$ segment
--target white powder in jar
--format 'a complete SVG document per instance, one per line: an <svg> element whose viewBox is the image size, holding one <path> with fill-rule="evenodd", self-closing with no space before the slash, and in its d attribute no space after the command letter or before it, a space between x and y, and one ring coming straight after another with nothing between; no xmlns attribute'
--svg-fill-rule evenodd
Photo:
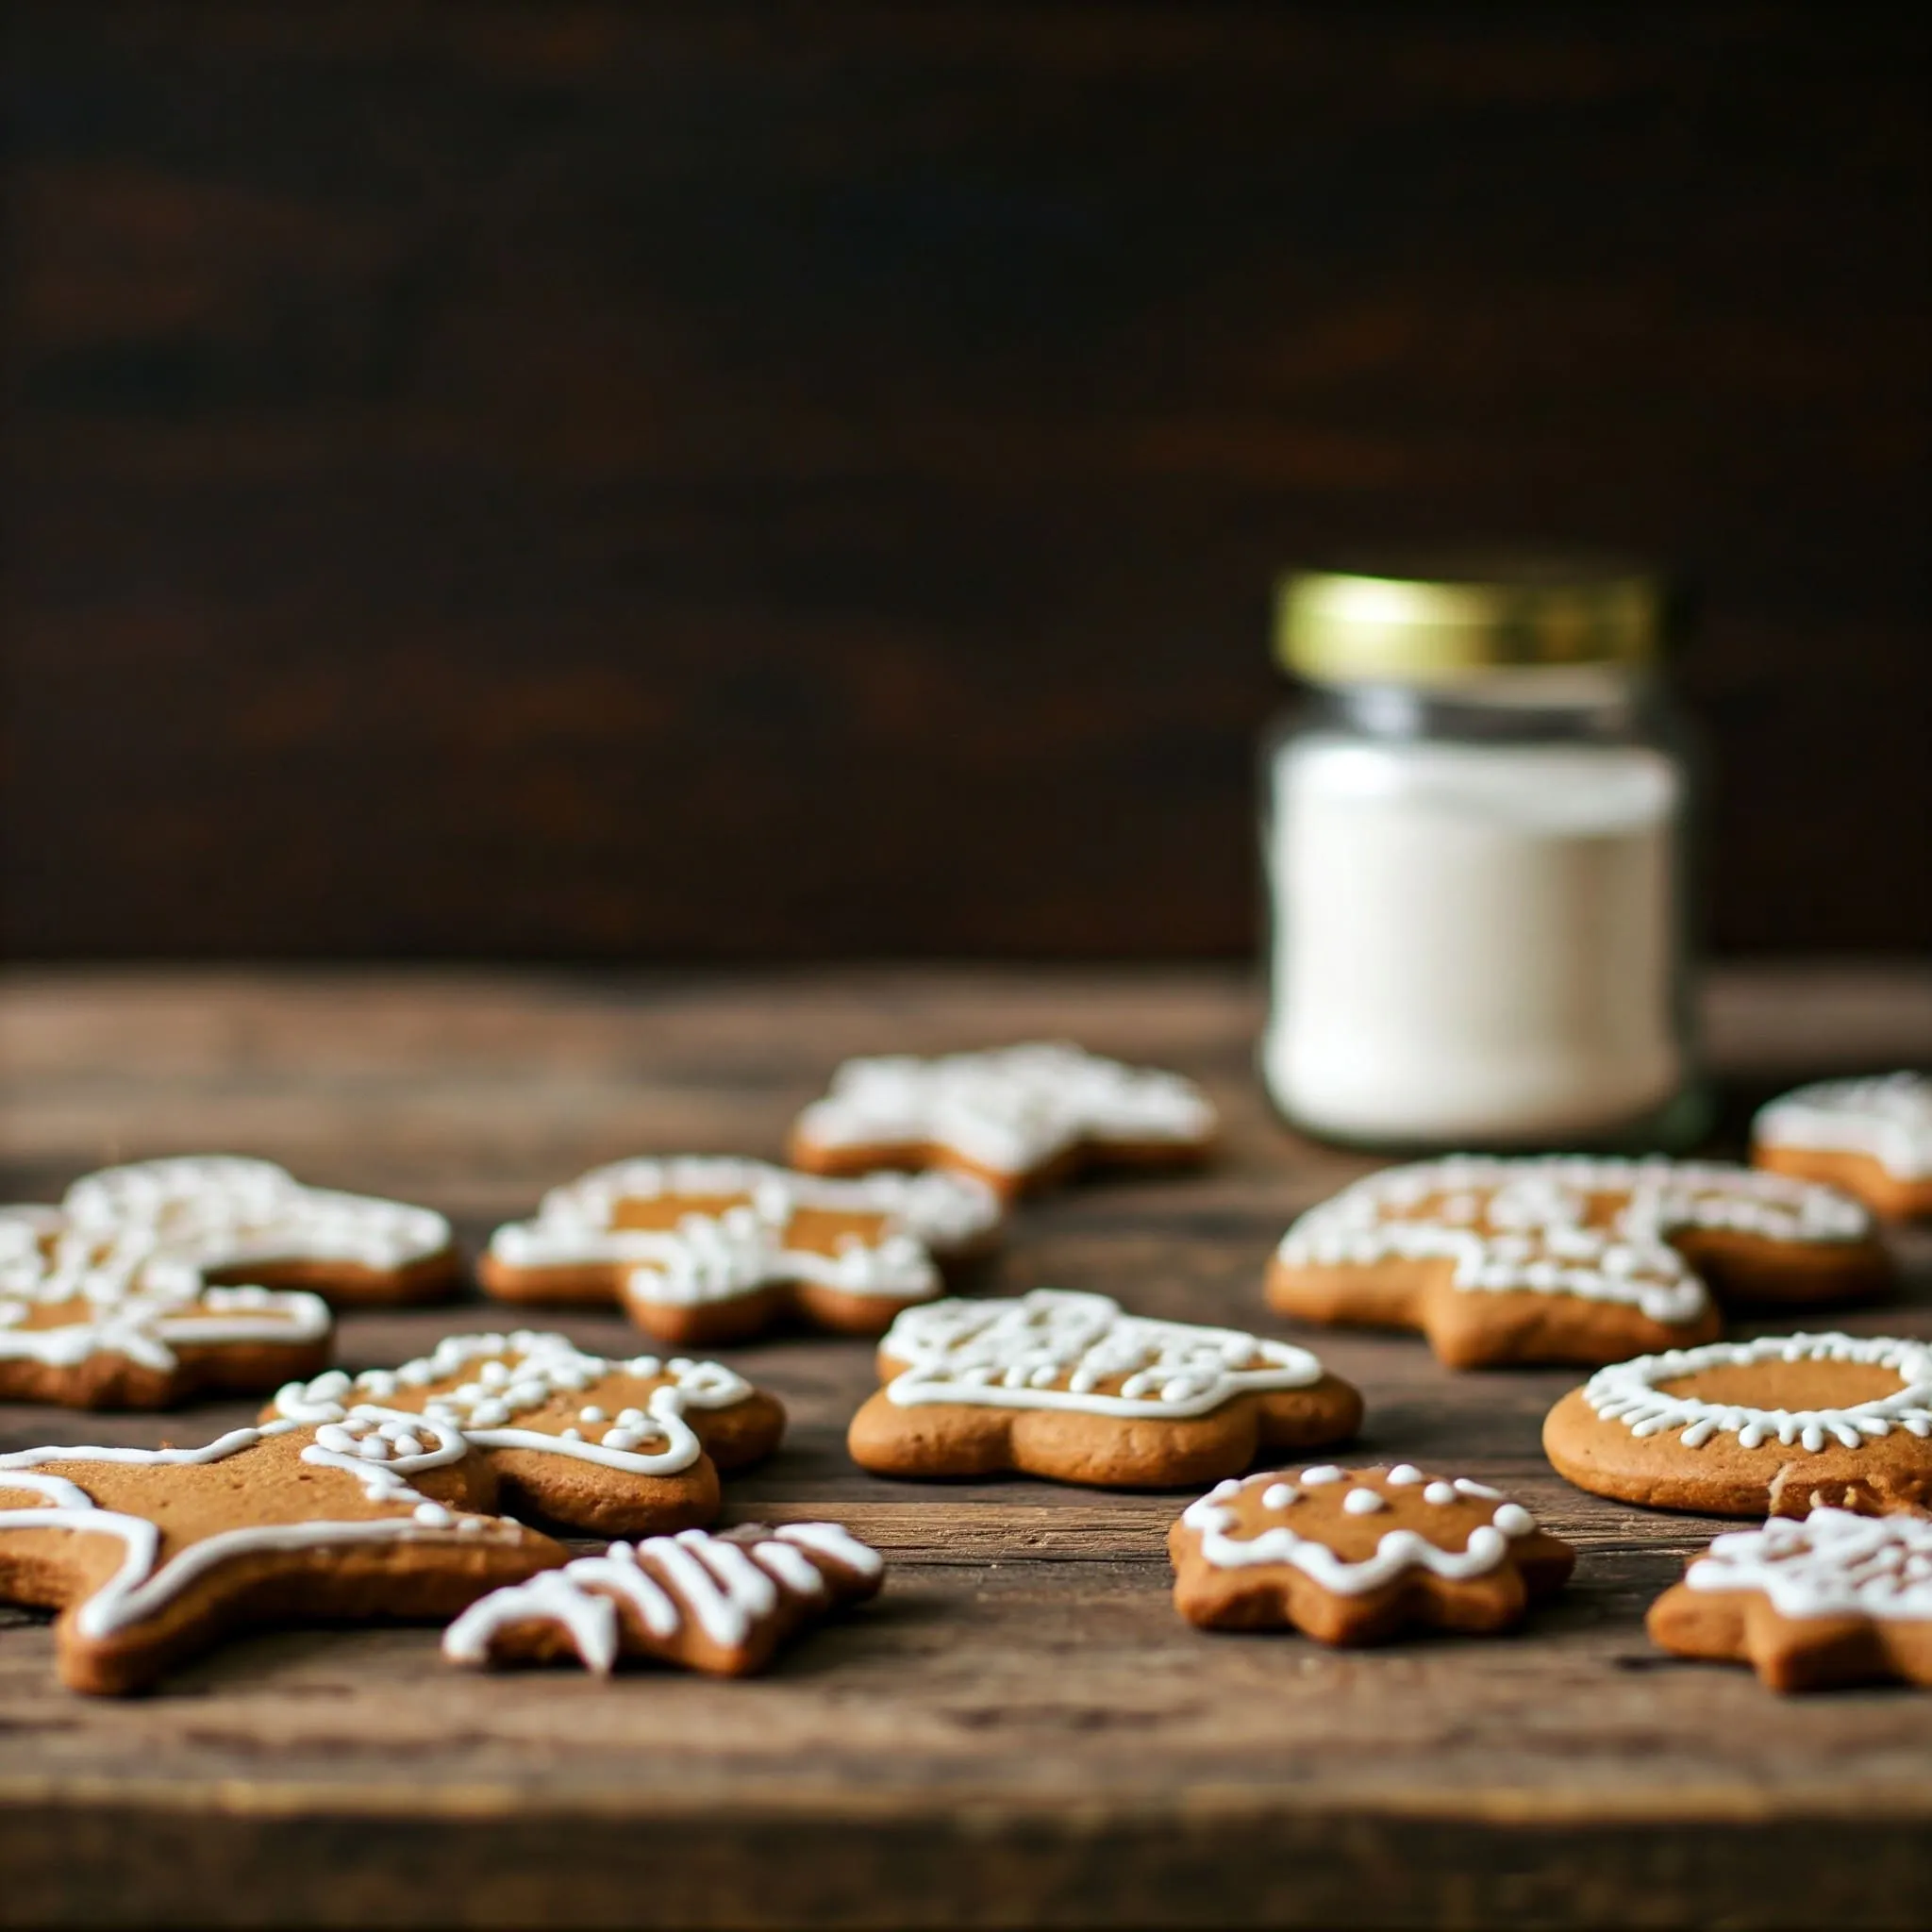
<svg viewBox="0 0 1932 1932"><path fill-rule="evenodd" d="M1313 734L1284 744L1275 761L1268 859L1274 908L1273 1011L1262 1052L1265 1079L1283 1112L1315 1131L1367 1141L1459 1142L1562 1140L1629 1123L1671 1099L1685 1074L1674 1008L1680 774L1668 757L1641 745L1385 742Z"/></svg>

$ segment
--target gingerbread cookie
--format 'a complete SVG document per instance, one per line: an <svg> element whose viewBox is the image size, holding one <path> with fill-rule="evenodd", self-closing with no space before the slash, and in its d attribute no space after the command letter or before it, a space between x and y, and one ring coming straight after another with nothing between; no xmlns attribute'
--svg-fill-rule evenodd
<svg viewBox="0 0 1932 1932"><path fill-rule="evenodd" d="M614 1361L581 1353L558 1333L521 1332L448 1337L428 1357L351 1377L341 1370L281 1390L268 1414L286 1420L328 1424L366 1403L430 1419L438 1427L459 1431L490 1463L508 1507L589 1533L632 1535L708 1524L720 1508L719 1471L743 1468L768 1457L782 1437L786 1417L779 1402L720 1363L651 1357Z"/></svg>
<svg viewBox="0 0 1932 1932"><path fill-rule="evenodd" d="M622 1302L637 1324L669 1345L695 1346L743 1339L789 1314L833 1332L879 1335L903 1307L934 1297L942 1288L935 1257L950 1262L984 1252L997 1239L1004 1212L998 1196L982 1182L963 1175L879 1174L854 1180L828 1180L745 1159L688 1157L627 1161L602 1168L546 1196L536 1218L498 1228L478 1274L488 1292L503 1301L541 1305Z"/></svg>
<svg viewBox="0 0 1932 1932"><path fill-rule="evenodd" d="M1263 1449L1326 1445L1353 1436L1361 1423L1362 1398L1306 1349L1236 1331L1134 1317L1104 1295L1040 1289L1018 1300L945 1301L906 1311L880 1344L879 1370L887 1385L864 1403L850 1426L847 1446L856 1462L877 1474L921 1478L1017 1472L1066 1482L1124 1488L1181 1486L1239 1473Z"/></svg>
<svg viewBox="0 0 1932 1932"><path fill-rule="evenodd" d="M649 1659L711 1674L741 1676L764 1670L781 1645L805 1625L878 1593L885 1567L877 1553L834 1524L808 1523L773 1529L752 1524L718 1536L695 1529L641 1543L613 1543L602 1556L582 1558L482 1599L451 1624L442 1642L446 1658L462 1665L576 1660L596 1674L609 1674L620 1657Z"/></svg>
<svg viewBox="0 0 1932 1932"><path fill-rule="evenodd" d="M1705 1341L1722 1331L1712 1290L1728 1302L1845 1301L1883 1291L1890 1267L1866 1209L1836 1190L1721 1164L1560 1157L1511 1158L1461 1156L1386 1170L1356 1183L1302 1216L1288 1232L1271 1264L1266 1290L1271 1307L1307 1321L1421 1329L1443 1362L1457 1368L1528 1362L1603 1362L1634 1352Z"/></svg>
<svg viewBox="0 0 1932 1932"><path fill-rule="evenodd" d="M549 1539L492 1515L492 1473L458 1432L427 1418L366 1407L319 1428L286 1421L232 1431L199 1449L44 1448L0 1456L0 1599L62 1611L55 1629L59 1677L72 1690L107 1693L136 1691L239 1626L295 1621L446 1618L486 1592L564 1561L566 1553Z"/></svg>
<svg viewBox="0 0 1932 1932"><path fill-rule="evenodd" d="M1721 1535L1648 1612L1647 1629L1661 1648L1690 1657L1749 1662L1766 1686L1786 1693L1891 1678L1932 1688L1932 1518L1903 1514L1874 1518L1826 1507L1800 1520L1773 1520L1759 1529Z"/></svg>
<svg viewBox="0 0 1932 1932"><path fill-rule="evenodd" d="M1574 1567L1572 1546L1538 1528L1530 1513L1501 1491L1466 1478L1431 1480L1412 1465L1356 1470L1326 1466L1225 1481L1187 1508L1169 1534L1176 1608L1187 1621L1206 1628L1248 1630L1293 1627L1328 1644L1363 1644L1385 1641L1410 1624L1474 1634L1494 1633L1518 1625L1530 1604L1559 1590Z"/></svg>
<svg viewBox="0 0 1932 1932"><path fill-rule="evenodd" d="M844 1174L884 1167L946 1167L979 1175L1008 1198L1085 1167L1103 1164L1141 1166L1196 1161L1209 1152L1218 1129L1215 1110L1195 1084L1172 1073L1134 1068L1064 1042L1038 1042L924 1059L904 1055L848 1060L836 1071L828 1093L803 1111L791 1131L791 1156L800 1169Z"/></svg>
<svg viewBox="0 0 1932 1932"><path fill-rule="evenodd" d="M1557 1471L1579 1488L1620 1501L1711 1514L1799 1516L1829 1505L1872 1513L1932 1501L1932 1345L1920 1341L1827 1333L1730 1341L1649 1356L1604 1368L1553 1407L1542 1430L1545 1452Z"/></svg>
<svg viewBox="0 0 1932 1932"><path fill-rule="evenodd" d="M1753 1158L1759 1168L1800 1178L1832 1183L1856 1194L1878 1213L1897 1219L1932 1215L1932 1078L1907 1071L1883 1077L1822 1082L1800 1088L1761 1108L1753 1124Z"/></svg>

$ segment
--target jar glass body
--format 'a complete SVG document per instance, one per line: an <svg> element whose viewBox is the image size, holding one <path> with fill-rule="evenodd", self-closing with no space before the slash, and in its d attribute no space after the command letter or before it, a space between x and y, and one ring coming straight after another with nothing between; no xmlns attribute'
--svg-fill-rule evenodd
<svg viewBox="0 0 1932 1932"><path fill-rule="evenodd" d="M1270 1012L1260 1062L1271 1098L1291 1122L1324 1138L1388 1149L1553 1146L1683 1147L1704 1131L1709 1111L1697 1069L1689 912L1695 764L1688 730L1655 676L1616 667L1495 672L1444 689L1383 683L1314 689L1273 728L1264 748L1262 843L1269 898Z"/></svg>

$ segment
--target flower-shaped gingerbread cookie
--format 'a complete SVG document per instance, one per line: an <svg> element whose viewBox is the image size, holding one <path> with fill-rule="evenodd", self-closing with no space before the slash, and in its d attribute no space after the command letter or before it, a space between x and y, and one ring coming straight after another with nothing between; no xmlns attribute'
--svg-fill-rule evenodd
<svg viewBox="0 0 1932 1932"><path fill-rule="evenodd" d="M880 1344L879 1370L887 1385L866 1401L850 1424L847 1446L856 1462L878 1474L924 1478L1017 1472L1067 1482L1123 1488L1181 1486L1245 1470L1262 1448L1327 1445L1355 1434L1362 1415L1360 1395L1305 1349L1237 1331L1131 1316L1105 1295L1040 1289L1020 1299L940 1302L903 1313Z"/></svg>
<svg viewBox="0 0 1932 1932"><path fill-rule="evenodd" d="M1932 1345L1911 1341L1826 1333L1731 1341L1649 1356L1606 1367L1553 1407L1542 1431L1545 1452L1557 1471L1579 1488L1621 1501L1711 1514L1799 1516L1829 1505L1871 1512L1932 1502Z"/></svg>
<svg viewBox="0 0 1932 1932"><path fill-rule="evenodd" d="M746 1467L770 1456L782 1436L786 1417L778 1401L719 1363L647 1357L614 1361L578 1352L561 1334L523 1332L447 1337L432 1354L391 1370L371 1370L352 1378L341 1370L282 1389L268 1413L286 1420L329 1424L365 1403L425 1417L439 1428L459 1430L490 1464L508 1507L593 1534L632 1535L709 1524L720 1509L719 1471Z"/></svg>
<svg viewBox="0 0 1932 1932"><path fill-rule="evenodd" d="M332 1320L314 1288L343 1303L398 1302L441 1292L454 1276L455 1259L448 1223L430 1210L304 1187L270 1162L224 1157L167 1158L104 1171L76 1181L60 1207L0 1208L0 1399L52 1401L85 1407L158 1407L200 1391L257 1391L318 1368L327 1359Z"/></svg>
<svg viewBox="0 0 1932 1932"><path fill-rule="evenodd" d="M942 1287L935 1257L950 1262L981 1253L996 1240L1004 1212L998 1196L983 1183L961 1175L877 1174L853 1180L828 1180L739 1158L686 1157L625 1161L600 1169L546 1196L536 1218L498 1228L479 1271L487 1291L504 1301L547 1306L621 1301L639 1326L673 1346L697 1346L741 1339L790 1314L834 1332L879 1335L903 1307L935 1297Z"/></svg>
<svg viewBox="0 0 1932 1932"><path fill-rule="evenodd" d="M1932 1079L1914 1072L1879 1077L1822 1082L1795 1090L1761 1108L1753 1124L1753 1157L1758 1167L1795 1177L1834 1183L1858 1196L1879 1213L1898 1219L1932 1215Z"/></svg>
<svg viewBox="0 0 1932 1932"><path fill-rule="evenodd" d="M846 1174L885 1167L947 1167L980 1175L1008 1198L1091 1165L1161 1165L1198 1160L1210 1150L1218 1128L1215 1109L1195 1084L1173 1073L1135 1068L1064 1042L1036 1042L926 1059L900 1055L848 1060L836 1071L827 1094L806 1108L794 1124L790 1150L796 1166L816 1172Z"/></svg>
<svg viewBox="0 0 1932 1932"><path fill-rule="evenodd" d="M491 1472L456 1431L419 1416L358 1407L322 1428L285 1421L233 1431L199 1449L44 1448L0 1456L0 1600L63 1609L55 1628L59 1676L71 1690L108 1693L135 1691L242 1624L393 1617L444 1620L484 1593L564 1561L566 1552L548 1539L493 1515Z"/></svg>
<svg viewBox="0 0 1932 1932"><path fill-rule="evenodd" d="M1456 1368L1527 1362L1604 1362L1638 1351L1705 1341L1722 1331L1712 1289L1728 1301L1845 1301L1883 1290L1890 1268L1867 1210L1837 1190L1722 1164L1561 1157L1509 1158L1463 1156L1387 1170L1357 1182L1302 1216L1284 1238L1269 1269L1270 1306L1308 1321L1421 1329L1441 1359Z"/></svg>
<svg viewBox="0 0 1932 1932"><path fill-rule="evenodd" d="M1647 1613L1648 1633L1662 1648L1686 1657L1749 1662L1768 1688L1789 1692L1891 1678L1932 1688L1932 1519L1911 1513L1872 1517L1826 1507L1798 1520L1773 1519L1759 1529L1722 1534Z"/></svg>
<svg viewBox="0 0 1932 1932"><path fill-rule="evenodd" d="M488 1596L471 1607L446 1632L442 1651L451 1662L467 1665L577 1660L596 1674L608 1674L621 1657L645 1658L711 1674L742 1676L764 1669L780 1647L803 1626L878 1593L885 1567L877 1553L834 1524L809 1523L778 1527L744 1526L719 1536L693 1529L632 1545L624 1543Z"/></svg>
<svg viewBox="0 0 1932 1932"><path fill-rule="evenodd" d="M1559 1590L1574 1566L1572 1546L1539 1529L1529 1512L1496 1490L1465 1478L1433 1479L1407 1464L1358 1471L1326 1466L1225 1481L1188 1508L1169 1534L1176 1608L1187 1621L1206 1628L1251 1630L1294 1627L1326 1643L1356 1644L1385 1641L1410 1624L1474 1634L1498 1632L1519 1624L1530 1604Z"/></svg>

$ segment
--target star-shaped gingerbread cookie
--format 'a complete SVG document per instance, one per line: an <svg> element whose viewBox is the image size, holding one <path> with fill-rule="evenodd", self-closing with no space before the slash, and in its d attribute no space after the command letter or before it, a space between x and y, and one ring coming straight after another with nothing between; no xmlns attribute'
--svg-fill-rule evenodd
<svg viewBox="0 0 1932 1932"><path fill-rule="evenodd" d="M849 1428L848 1448L856 1462L877 1474L923 1478L1017 1472L1066 1482L1122 1488L1182 1486L1247 1469L1261 1448L1326 1445L1348 1438L1360 1426L1362 1398L1307 1349L1237 1331L1131 1316L1107 1296L1040 1289L1017 1300L951 1300L907 1310L881 1341L878 1368L886 1385L861 1407Z"/></svg>
<svg viewBox="0 0 1932 1932"><path fill-rule="evenodd" d="M558 1333L522 1332L449 1336L425 1357L352 1377L340 1370L282 1389L267 1414L308 1424L333 1424L362 1404L425 1417L440 1429L458 1430L483 1455L500 1487L505 1507L589 1533L633 1536L710 1524L722 1505L718 1472L747 1467L771 1455L784 1433L785 1412L777 1400L720 1363L647 1356L618 1361L581 1353Z"/></svg>
<svg viewBox="0 0 1932 1932"><path fill-rule="evenodd" d="M1877 1077L1820 1082L1794 1090L1760 1109L1753 1124L1753 1158L1758 1167L1790 1176L1836 1184L1859 1197L1881 1215L1903 1219L1932 1215L1932 1080L1918 1073L1903 1072Z"/></svg>
<svg viewBox="0 0 1932 1932"><path fill-rule="evenodd" d="M939 1265L984 1254L997 1239L1004 1213L999 1197L983 1182L961 1175L877 1174L853 1180L830 1180L738 1158L682 1157L616 1162L549 1193L534 1219L499 1227L478 1272L487 1291L502 1301L544 1306L622 1303L638 1325L670 1346L708 1346L746 1338L789 1316L835 1333L881 1334L903 1307L933 1298L942 1289Z"/></svg>
<svg viewBox="0 0 1932 1932"><path fill-rule="evenodd" d="M304 1187L270 1162L223 1157L160 1159L103 1171L75 1183L60 1207L0 1208L0 1400L49 1401L92 1407L161 1408L198 1392L259 1391L323 1367L327 1359L333 1322L317 1288L337 1301L355 1304L416 1300L443 1291L455 1275L449 1224L430 1210Z"/></svg>
<svg viewBox="0 0 1932 1932"><path fill-rule="evenodd" d="M1728 1303L1847 1302L1883 1291L1890 1268L1867 1209L1835 1189L1721 1164L1574 1157L1496 1158L1463 1156L1385 1170L1356 1183L1302 1216L1288 1232L1270 1266L1266 1291L1272 1307L1310 1322L1420 1329L1442 1362L1457 1368L1535 1362L1603 1363L1633 1353L1699 1343L1722 1332L1718 1295Z"/></svg>
<svg viewBox="0 0 1932 1932"><path fill-rule="evenodd" d="M807 1523L773 1529L749 1524L717 1536L697 1529L636 1544L614 1543L601 1556L582 1558L475 1602L446 1632L442 1651L450 1661L466 1665L577 1660L596 1674L608 1674L621 1657L648 1659L711 1674L741 1676L765 1669L780 1647L805 1625L878 1593L884 1566L877 1553L835 1524Z"/></svg>
<svg viewBox="0 0 1932 1932"><path fill-rule="evenodd" d="M1825 1333L1776 1336L1655 1354L1605 1367L1553 1407L1543 1427L1544 1451L1557 1471L1577 1487L1616 1500L1707 1514L1800 1516L1825 1505L1873 1512L1932 1503L1932 1344L1901 1339Z"/></svg>
<svg viewBox="0 0 1932 1932"><path fill-rule="evenodd" d="M798 1116L790 1148L796 1166L819 1173L852 1174L881 1168L947 1167L980 1176L1009 1198L1093 1165L1153 1166L1197 1161L1210 1151L1218 1129L1215 1109L1195 1084L1173 1073L1131 1067L1064 1042L1035 1042L932 1058L894 1056L848 1060L836 1071L827 1093Z"/></svg>
<svg viewBox="0 0 1932 1932"><path fill-rule="evenodd" d="M1799 1520L1773 1519L1760 1529L1723 1534L1650 1608L1648 1632L1662 1648L1685 1657L1749 1662L1766 1686L1786 1693L1890 1678L1932 1688L1932 1518L1911 1513L1874 1517L1826 1507Z"/></svg>
<svg viewBox="0 0 1932 1932"><path fill-rule="evenodd" d="M1186 1510L1170 1534L1176 1608L1189 1622L1205 1628L1241 1630L1295 1628L1326 1643L1363 1644L1386 1641L1411 1624L1474 1635L1514 1628L1531 1604L1558 1591L1574 1568L1572 1546L1540 1529L1527 1510L1494 1489L1466 1478L1432 1479L1406 1463L1392 1468L1349 1469L1327 1466L1226 1480Z"/></svg>
<svg viewBox="0 0 1932 1932"><path fill-rule="evenodd" d="M564 1561L566 1552L548 1539L492 1514L492 1473L457 1432L420 1416L360 1407L320 1428L288 1422L235 1430L198 1449L42 1448L0 1456L0 1600L61 1610L55 1629L59 1677L71 1690L108 1693L136 1691L238 1627L291 1622L447 1618L488 1591Z"/></svg>

